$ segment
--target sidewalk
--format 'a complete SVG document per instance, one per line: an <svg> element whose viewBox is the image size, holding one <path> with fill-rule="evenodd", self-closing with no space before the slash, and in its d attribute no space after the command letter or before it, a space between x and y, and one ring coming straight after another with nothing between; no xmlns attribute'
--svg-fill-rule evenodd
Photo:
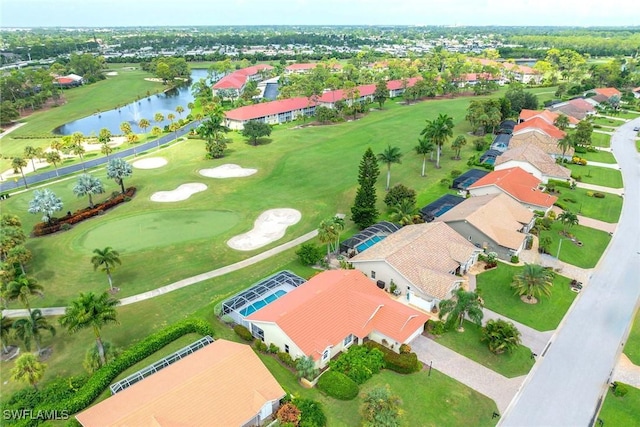
<svg viewBox="0 0 640 427"><path fill-rule="evenodd" d="M425 337L420 335L411 342L412 349L418 356L419 360L448 376L453 378L460 382L494 400L500 413L504 412L527 376L522 376L514 378L507 378Z"/></svg>
<svg viewBox="0 0 640 427"><path fill-rule="evenodd" d="M640 366L634 365L623 352L620 357L614 371L612 379L613 381L617 381L625 383L637 388L640 388Z"/></svg>
<svg viewBox="0 0 640 427"><path fill-rule="evenodd" d="M579 222L579 224L587 227L596 229L610 233L614 233L617 227L617 223L610 223L579 215L577 215Z"/></svg>
<svg viewBox="0 0 640 427"><path fill-rule="evenodd" d="M587 161L587 166L594 166L612 169L619 170L620 170L620 168L617 163L612 164L592 161Z"/></svg>
<svg viewBox="0 0 640 427"><path fill-rule="evenodd" d="M236 271L248 266L255 264L272 256L294 247L313 238L319 233L316 229L297 238L259 254L239 262L191 277L170 284L150 291L120 299L120 306L127 305L146 300L201 282L206 280L224 275L228 273ZM51 316L64 314L66 307L50 307L41 309L43 316ZM26 309L3 310L2 315L8 317L25 317L29 314Z"/></svg>
<svg viewBox="0 0 640 427"><path fill-rule="evenodd" d="M625 190L622 188L614 188L601 186L597 185L579 182L575 184L579 188L595 191L608 193L612 194L623 195Z"/></svg>

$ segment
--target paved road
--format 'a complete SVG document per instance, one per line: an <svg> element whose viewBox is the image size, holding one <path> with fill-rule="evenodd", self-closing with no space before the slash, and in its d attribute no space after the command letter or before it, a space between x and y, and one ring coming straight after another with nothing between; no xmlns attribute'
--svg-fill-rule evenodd
<svg viewBox="0 0 640 427"><path fill-rule="evenodd" d="M592 275L589 286L585 288L564 320L550 344L544 357L540 359L499 424L503 426L578 426L583 427L593 425L597 411L620 352L640 296L638 281L640 274L640 234L638 228L640 213L640 158L635 148L633 126L640 126L640 119L636 119L621 126L612 138L613 151L622 170L625 186L625 198L620 223L609 247Z"/></svg>
<svg viewBox="0 0 640 427"><path fill-rule="evenodd" d="M101 157L65 167L58 168L59 177L54 170L37 174L26 175L26 180L29 185L35 184L52 179L55 179L81 171L83 167L87 169L106 164L108 160L107 157ZM199 125L202 121L193 121L180 129L174 134L173 132L152 141L137 145L135 147L117 151L110 155L110 158L116 157L125 158L144 151L152 149L159 145L163 145L172 141L176 138L184 135ZM14 190L24 188L24 182L22 178L18 178L17 182L13 180L0 182L0 192Z"/></svg>

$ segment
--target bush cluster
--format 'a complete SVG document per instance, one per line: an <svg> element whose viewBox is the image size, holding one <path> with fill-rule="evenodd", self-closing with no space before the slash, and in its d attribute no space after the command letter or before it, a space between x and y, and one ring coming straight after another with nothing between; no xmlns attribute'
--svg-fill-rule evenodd
<svg viewBox="0 0 640 427"><path fill-rule="evenodd" d="M373 349L374 348L382 351L385 364L385 368L403 374L408 374L422 370L422 365L419 361L416 353L403 353L399 354L373 341L368 341L365 346Z"/></svg>
<svg viewBox="0 0 640 427"><path fill-rule="evenodd" d="M293 368L295 368L296 364L296 360L293 359L289 353L283 352L279 352L276 354L279 360L287 366Z"/></svg>
<svg viewBox="0 0 640 427"><path fill-rule="evenodd" d="M510 261L515 264L519 263L519 257L516 255L512 255Z"/></svg>
<svg viewBox="0 0 640 427"><path fill-rule="evenodd" d="M80 222L95 216L102 215L105 211L114 207L121 203L129 200L135 195L136 189L135 187L129 187L125 193L111 198L100 204L95 205L94 208L87 208L77 211L70 215L67 215L50 223L39 223L34 226L32 234L35 237L51 234L59 231L63 229L67 229L72 225Z"/></svg>
<svg viewBox="0 0 640 427"><path fill-rule="evenodd" d="M593 197L598 198L605 198L605 194L603 193L598 192L594 192L593 195Z"/></svg>
<svg viewBox="0 0 640 427"><path fill-rule="evenodd" d="M343 373L358 384L362 384L380 371L385 365L383 353L377 349L358 345L352 345L346 353L341 353L336 360L332 360L329 364L331 370Z"/></svg>
<svg viewBox="0 0 640 427"><path fill-rule="evenodd" d="M330 370L324 373L317 382L317 388L328 396L341 400L352 400L358 395L359 391L358 384L344 374L340 372Z"/></svg>
<svg viewBox="0 0 640 427"><path fill-rule="evenodd" d="M299 427L322 427L326 426L326 417L322 409L322 404L314 400L301 398L295 398L294 403L300 411Z"/></svg>
<svg viewBox="0 0 640 427"><path fill-rule="evenodd" d="M241 325L235 325L233 329L236 334L241 338L246 341L252 341L253 337L251 333L245 326Z"/></svg>
<svg viewBox="0 0 640 427"><path fill-rule="evenodd" d="M626 384L618 382L614 382L612 387L613 391L613 394L618 397L624 397L628 392L628 388Z"/></svg>

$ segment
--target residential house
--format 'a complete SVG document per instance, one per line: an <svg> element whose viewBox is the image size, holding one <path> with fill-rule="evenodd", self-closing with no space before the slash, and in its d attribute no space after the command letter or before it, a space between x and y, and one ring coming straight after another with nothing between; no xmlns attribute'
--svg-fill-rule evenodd
<svg viewBox="0 0 640 427"><path fill-rule="evenodd" d="M515 148L524 145L535 145L551 156L555 159L563 157L562 149L558 145L558 140L547 135L547 134L540 132L525 132L513 136L509 142L509 148ZM574 147L570 147L565 153L565 157L570 158L574 155Z"/></svg>
<svg viewBox="0 0 640 427"><path fill-rule="evenodd" d="M568 101L556 104L555 104L548 109L553 112L558 112L574 118L578 120L582 120L588 116L595 114L594 104L582 98L578 98Z"/></svg>
<svg viewBox="0 0 640 427"><path fill-rule="evenodd" d="M246 122L252 120L256 120L270 124L281 124L295 119L302 116L311 116L315 113L316 103L305 97L299 97L255 104L242 107L231 110L225 113L225 126L234 130L242 130Z"/></svg>
<svg viewBox="0 0 640 427"><path fill-rule="evenodd" d="M74 74L69 74L64 76L55 76L54 79L53 84L61 88L67 88L80 86L84 84L84 80L81 76Z"/></svg>
<svg viewBox="0 0 640 427"><path fill-rule="evenodd" d="M349 105L353 102L373 102L373 98L376 88L375 84L357 86L354 90L355 99L351 99L348 91L343 89L327 91L322 94L317 100L318 105L330 108L335 108L335 103L339 101L344 101ZM394 97L402 95L406 87L411 87L415 85L417 81L421 80L421 77L415 77L404 80L391 80L387 82L387 87L390 97Z"/></svg>
<svg viewBox="0 0 640 427"><path fill-rule="evenodd" d="M494 82L500 85L504 85L505 81L499 76L484 72L485 73L469 73L463 74L453 80L457 83L458 87L462 88L467 87L471 87L476 85L482 82Z"/></svg>
<svg viewBox="0 0 640 427"><path fill-rule="evenodd" d="M387 238L349 260L355 268L375 279L383 282L386 289L395 290L398 295L402 294L409 303L427 311L436 307L441 300L450 299L464 280L462 277L476 261L482 250L473 245L445 223L438 221L428 223L408 225L387 237Z"/></svg>
<svg viewBox="0 0 640 427"><path fill-rule="evenodd" d="M513 134L514 135L531 132L536 132L543 133L557 140L564 138L567 133L559 129L554 125L549 123L545 120L539 117L535 117L523 122L519 123L514 127Z"/></svg>
<svg viewBox="0 0 640 427"><path fill-rule="evenodd" d="M401 344L408 343L423 332L425 322L431 317L393 299L388 293L377 287L375 282L358 270L329 270L323 272L247 317L253 335L269 345L274 344L294 358L309 356L313 358L318 368L324 368L329 360L355 343L361 344L365 338L378 342L398 352Z"/></svg>
<svg viewBox="0 0 640 427"><path fill-rule="evenodd" d="M494 165L496 171L517 167L522 169L531 174L545 184L551 179L564 181L571 179L571 171L557 163L553 157L546 153L536 145L530 144L509 149L500 156L496 158Z"/></svg>
<svg viewBox="0 0 640 427"><path fill-rule="evenodd" d="M478 196L502 193L507 195L526 208L533 210L539 210L548 212L556 201L557 197L544 192L540 189L542 181L526 170L519 167L512 167L507 169L495 170L468 187L468 192L473 196Z"/></svg>
<svg viewBox="0 0 640 427"><path fill-rule="evenodd" d="M218 96L221 91L228 91L229 97L239 97L245 87L247 82L252 81L260 81L263 79L261 74L274 68L272 66L265 64L259 64L254 66L249 67L235 71L223 77L213 85L213 95Z"/></svg>
<svg viewBox="0 0 640 427"><path fill-rule="evenodd" d="M315 68L319 65L323 65L324 67L329 68L333 71L338 71L342 69L342 66L338 63L332 64L310 63L295 63L289 65L285 67L284 72L285 75L296 74L304 74L309 72Z"/></svg>
<svg viewBox="0 0 640 427"><path fill-rule="evenodd" d="M507 62L502 63L503 67L507 70L506 75L512 79L520 82L524 84L528 84L531 83L536 84L540 84L542 80L542 74L536 70L528 66L523 65L519 65Z"/></svg>
<svg viewBox="0 0 640 427"><path fill-rule="evenodd" d="M389 91L389 97L392 98L397 97L402 95L407 87L412 87L420 80L422 80L422 77L412 77L412 78L397 80L391 80L387 82L387 87Z"/></svg>
<svg viewBox="0 0 640 427"><path fill-rule="evenodd" d="M540 118L549 124L555 126L555 122L562 113L553 112L548 110L535 110L523 109L520 113L518 122L521 123L530 120L534 118ZM581 121L571 116L567 116L569 121L569 126L574 127Z"/></svg>
<svg viewBox="0 0 640 427"><path fill-rule="evenodd" d="M260 426L279 408L279 402L286 394L249 345L223 340L217 340L169 365L76 415L77 419L83 427L127 426Z"/></svg>
<svg viewBox="0 0 640 427"><path fill-rule="evenodd" d="M604 96L608 99L612 98L612 97L616 96L619 100L621 96L621 92L617 89L612 87L608 87L604 88L595 88L588 92L594 92L598 95L600 95Z"/></svg>
<svg viewBox="0 0 640 427"><path fill-rule="evenodd" d="M528 233L535 223L535 216L533 212L527 209L506 194L499 193L468 198L438 218L447 224L465 239L488 252L495 252L500 259L509 260L514 255L518 256L525 246Z"/></svg>
<svg viewBox="0 0 640 427"><path fill-rule="evenodd" d="M640 87L635 87L637 88L632 89L632 92L635 98L640 98Z"/></svg>

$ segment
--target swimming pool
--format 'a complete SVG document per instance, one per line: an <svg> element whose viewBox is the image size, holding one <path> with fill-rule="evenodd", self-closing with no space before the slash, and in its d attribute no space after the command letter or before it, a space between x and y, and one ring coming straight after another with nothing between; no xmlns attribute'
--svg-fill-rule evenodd
<svg viewBox="0 0 640 427"><path fill-rule="evenodd" d="M356 249L359 253L374 245L385 238L387 236L383 236L375 235L369 239L362 243L357 246Z"/></svg>
<svg viewBox="0 0 640 427"><path fill-rule="evenodd" d="M446 205L442 207L433 215L436 217L440 216L447 212L448 211L453 208L453 205Z"/></svg>
<svg viewBox="0 0 640 427"><path fill-rule="evenodd" d="M240 314L244 317L246 317L269 304L274 301L288 293L281 289L280 289L261 300L256 301L251 304L240 310Z"/></svg>

